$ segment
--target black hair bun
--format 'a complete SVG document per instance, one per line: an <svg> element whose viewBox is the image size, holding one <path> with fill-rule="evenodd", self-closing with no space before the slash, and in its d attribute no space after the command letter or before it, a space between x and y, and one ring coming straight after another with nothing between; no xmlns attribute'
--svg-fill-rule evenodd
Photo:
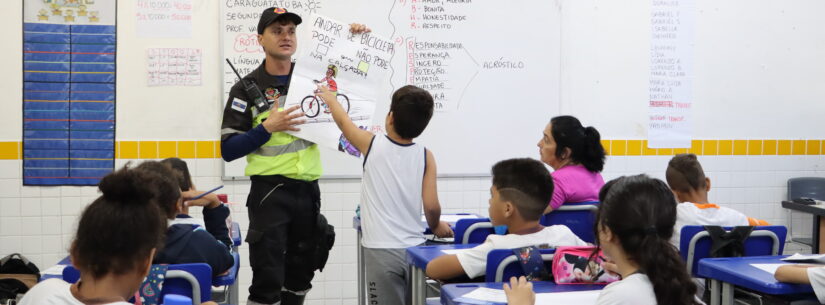
<svg viewBox="0 0 825 305"><path fill-rule="evenodd" d="M100 182L98 186L99 190L103 193L103 197L108 201L112 202L129 203L142 203L147 202L154 197L154 193L151 187L151 179L147 173L141 171L130 169L124 166L124 168L104 177Z"/></svg>

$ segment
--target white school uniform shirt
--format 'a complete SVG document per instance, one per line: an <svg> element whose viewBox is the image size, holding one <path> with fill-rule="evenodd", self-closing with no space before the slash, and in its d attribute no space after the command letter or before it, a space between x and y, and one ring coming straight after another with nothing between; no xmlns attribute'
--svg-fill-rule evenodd
<svg viewBox="0 0 825 305"><path fill-rule="evenodd" d="M481 276L486 273L487 256L490 251L497 249L511 249L545 244L551 247L562 246L586 246L588 244L575 235L569 228L563 225L554 225L546 227L540 231L534 233L522 235L513 234L501 235L489 235L485 242L473 248L456 253L457 258L465 273L471 278Z"/></svg>
<svg viewBox="0 0 825 305"><path fill-rule="evenodd" d="M43 281L32 287L24 296L19 305L85 305L71 294L71 284L59 279L54 278ZM106 303L106 305L133 305L123 301L117 301L119 302Z"/></svg>
<svg viewBox="0 0 825 305"><path fill-rule="evenodd" d="M821 304L825 304L825 267L813 267L811 268L807 268L807 274L810 281L815 294L818 300Z"/></svg>
<svg viewBox="0 0 825 305"><path fill-rule="evenodd" d="M656 295L652 283L647 275L640 273L635 273L619 281L609 284L601 291L595 305L657 305ZM698 304L705 305L698 296L694 296L694 301Z"/></svg>
<svg viewBox="0 0 825 305"><path fill-rule="evenodd" d="M657 302L653 287L647 275L639 273L635 273L619 281L609 284L601 291L595 305L657 305Z"/></svg>
<svg viewBox="0 0 825 305"><path fill-rule="evenodd" d="M361 190L361 221L363 234L361 244L367 248L405 248L418 245L425 242L424 232L425 228L421 220L423 201L422 197L423 179L426 163L426 148L420 144L401 144L393 141L385 135L374 135L369 151L364 156L364 171Z"/></svg>
<svg viewBox="0 0 825 305"><path fill-rule="evenodd" d="M680 248L680 237L682 227L690 225L705 225L728 226L745 226L750 225L749 218L740 212L729 208L723 207L713 204L696 204L688 202L677 204L677 217L673 235L670 241L677 249Z"/></svg>

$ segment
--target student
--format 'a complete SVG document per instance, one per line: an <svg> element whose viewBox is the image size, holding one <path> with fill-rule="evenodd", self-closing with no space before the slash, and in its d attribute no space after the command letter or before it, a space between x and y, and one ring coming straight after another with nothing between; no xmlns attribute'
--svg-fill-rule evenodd
<svg viewBox="0 0 825 305"><path fill-rule="evenodd" d="M230 213L229 208L223 204L214 192L207 194L201 198L194 200L188 200L204 193L204 191L197 190L191 179L191 175L186 162L178 158L167 158L160 162L175 171L184 201L174 220L170 221L170 225L179 224L194 224L202 226L214 236L231 248L231 241L229 237L229 228L226 222ZM198 206L202 207L203 219L211 219L208 223L201 219L190 217L188 209L192 206Z"/></svg>
<svg viewBox="0 0 825 305"><path fill-rule="evenodd" d="M489 215L493 226L506 225L511 233L506 235L490 235L481 245L454 255L447 255L436 258L427 265L426 272L429 277L436 279L450 279L465 274L471 278L484 275L488 253L495 249L510 249L536 245L559 246L583 246L588 244L579 238L565 225L556 225L545 227L538 223L553 192L553 180L546 168L541 162L527 158L523 159L511 159L499 162L492 167L492 185L490 189L491 197L489 201Z"/></svg>
<svg viewBox="0 0 825 305"><path fill-rule="evenodd" d="M689 305L702 304L695 295L697 288L688 274L684 263L674 247L669 242L676 219L676 204L673 194L664 182L641 175L627 177L621 177L607 183L600 192L599 197L601 202L596 218L595 230L598 234L598 244L606 256L615 262L622 280L608 285L601 291L596 303L600 305L617 304L652 305L660 304L677 305ZM533 291L525 288L527 282L511 280L512 288L505 283L504 287L511 305L532 304L534 300Z"/></svg>
<svg viewBox="0 0 825 305"><path fill-rule="evenodd" d="M677 211L677 218L671 243L678 248L680 247L680 237L682 227L689 225L747 226L769 225L764 221L748 217L735 210L709 203L708 198L708 193L711 187L710 179L705 176L701 165L694 154L678 154L669 161L666 173L666 179L678 202Z"/></svg>
<svg viewBox="0 0 825 305"><path fill-rule="evenodd" d="M796 265L790 264L781 266L776 270L774 276L777 281L784 282L802 284L809 284L811 285L820 304L825 304L825 267L814 265Z"/></svg>
<svg viewBox="0 0 825 305"><path fill-rule="evenodd" d="M170 223L167 230L164 248L157 253L153 263L161 264L206 263L212 268L213 276L220 275L233 266L234 260L227 245L229 236L215 236L199 225ZM178 215L182 208L182 197L176 174L171 168L157 161L145 161L137 166L135 170L145 171L154 175L152 186L156 189L158 194L157 203L170 222ZM204 218L207 228L218 226L209 223L225 224L225 220L229 210L204 209ZM225 239L227 242L220 242Z"/></svg>
<svg viewBox="0 0 825 305"><path fill-rule="evenodd" d="M433 153L422 145L412 141L425 130L433 113L434 101L428 91L409 85L397 90L392 97L389 112L385 120L386 135L375 135L356 126L328 87L320 86L320 96L330 107L334 120L345 136L359 151L364 152L364 170L361 193L362 200L361 215L363 235L362 242L366 264L366 274L367 284L370 288L370 304L408 304L405 290L409 275L405 258L406 248L419 245L425 242L421 222L422 206L429 227L437 237L448 237L454 234L447 223L439 220L441 212L436 189L436 165Z"/></svg>
<svg viewBox="0 0 825 305"><path fill-rule="evenodd" d="M82 211L74 239L69 249L72 265L80 271L80 280L73 285L58 279L48 279L34 286L21 300L20 305L76 305L91 304L132 305L126 301L135 295L149 271L154 254L163 244L163 235L166 225L165 217L153 201L154 191L150 186L152 177L147 173L127 168L123 168L108 175L101 180L98 187L103 194Z"/></svg>
<svg viewBox="0 0 825 305"><path fill-rule="evenodd" d="M605 157L605 151L601 144L599 131L592 127L583 127L579 120L571 116L559 116L551 119L544 130L542 138L538 143L542 162L554 168L552 175L555 188L552 198L545 210L545 214L559 208L562 204L593 201L597 201L600 188L604 185L604 181L600 173L604 167Z"/></svg>

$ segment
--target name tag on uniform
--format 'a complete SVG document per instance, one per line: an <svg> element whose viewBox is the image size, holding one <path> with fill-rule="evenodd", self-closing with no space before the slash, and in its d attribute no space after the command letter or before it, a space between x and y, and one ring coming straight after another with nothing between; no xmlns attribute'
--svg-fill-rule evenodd
<svg viewBox="0 0 825 305"><path fill-rule="evenodd" d="M231 108L235 110L244 113L247 107L247 102L237 98L234 98L232 102Z"/></svg>

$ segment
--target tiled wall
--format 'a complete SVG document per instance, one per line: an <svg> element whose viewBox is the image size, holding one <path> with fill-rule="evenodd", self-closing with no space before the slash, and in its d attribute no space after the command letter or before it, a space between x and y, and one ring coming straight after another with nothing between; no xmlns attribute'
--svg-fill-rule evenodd
<svg viewBox="0 0 825 305"><path fill-rule="evenodd" d="M80 211L98 195L94 187L33 187L21 186L21 160L0 160L0 255L15 252L23 253L44 269L64 257ZM781 155L727 156L705 154L699 158L712 182L710 201L742 211L750 216L763 219L776 224L786 224L785 213L778 203L786 196L785 183L788 178L802 176L825 176L825 155ZM359 200L360 181L356 179L321 180L322 211L336 228L338 238L325 272L317 274L307 304L355 304L357 299L356 290L356 233L351 227L351 220ZM444 212L474 212L484 215L487 209L489 178L450 178L438 180L439 196ZM222 160L213 158L186 158L192 171L196 185L205 188L223 183L231 201L234 220L240 222L244 232L248 223L244 206L249 187L249 181L221 181ZM643 173L662 179L669 156L610 156L604 171L605 180L624 175ZM245 244L240 250L242 258L241 280L243 299L250 281L250 273L247 256L248 250ZM810 218L796 212L794 224L798 233L809 233ZM187 148L181 149L178 141L176 154L186 157ZM192 142L195 149L194 156L201 150L200 142ZM618 152L614 142L610 142L612 154ZM117 166L124 164L130 159L118 159ZM138 156L150 152L136 148ZM800 251L798 247L789 247L787 251ZM159 151L165 145L155 141ZM203 150L209 150L209 145L203 143ZM737 142L730 141L734 151ZM631 147L636 142L624 141ZM121 142L121 157L125 151ZM158 157L169 156L158 152ZM198 215L200 211L192 211L193 215ZM143 147L143 141L137 147Z"/></svg>
<svg viewBox="0 0 825 305"><path fill-rule="evenodd" d="M648 148L647 140L615 140L602 140L602 143L609 155L616 156L668 156L681 153L693 153L697 155L714 156L747 155L753 156L814 155L825 155L825 140L815 139L712 139L704 140L700 139L692 140L690 148L677 149L667 148L656 149ZM216 158L220 156L220 141L116 141L116 159L149 159L173 157L188 158ZM22 147L20 142L0 142L0 160L13 160L21 158Z"/></svg>

